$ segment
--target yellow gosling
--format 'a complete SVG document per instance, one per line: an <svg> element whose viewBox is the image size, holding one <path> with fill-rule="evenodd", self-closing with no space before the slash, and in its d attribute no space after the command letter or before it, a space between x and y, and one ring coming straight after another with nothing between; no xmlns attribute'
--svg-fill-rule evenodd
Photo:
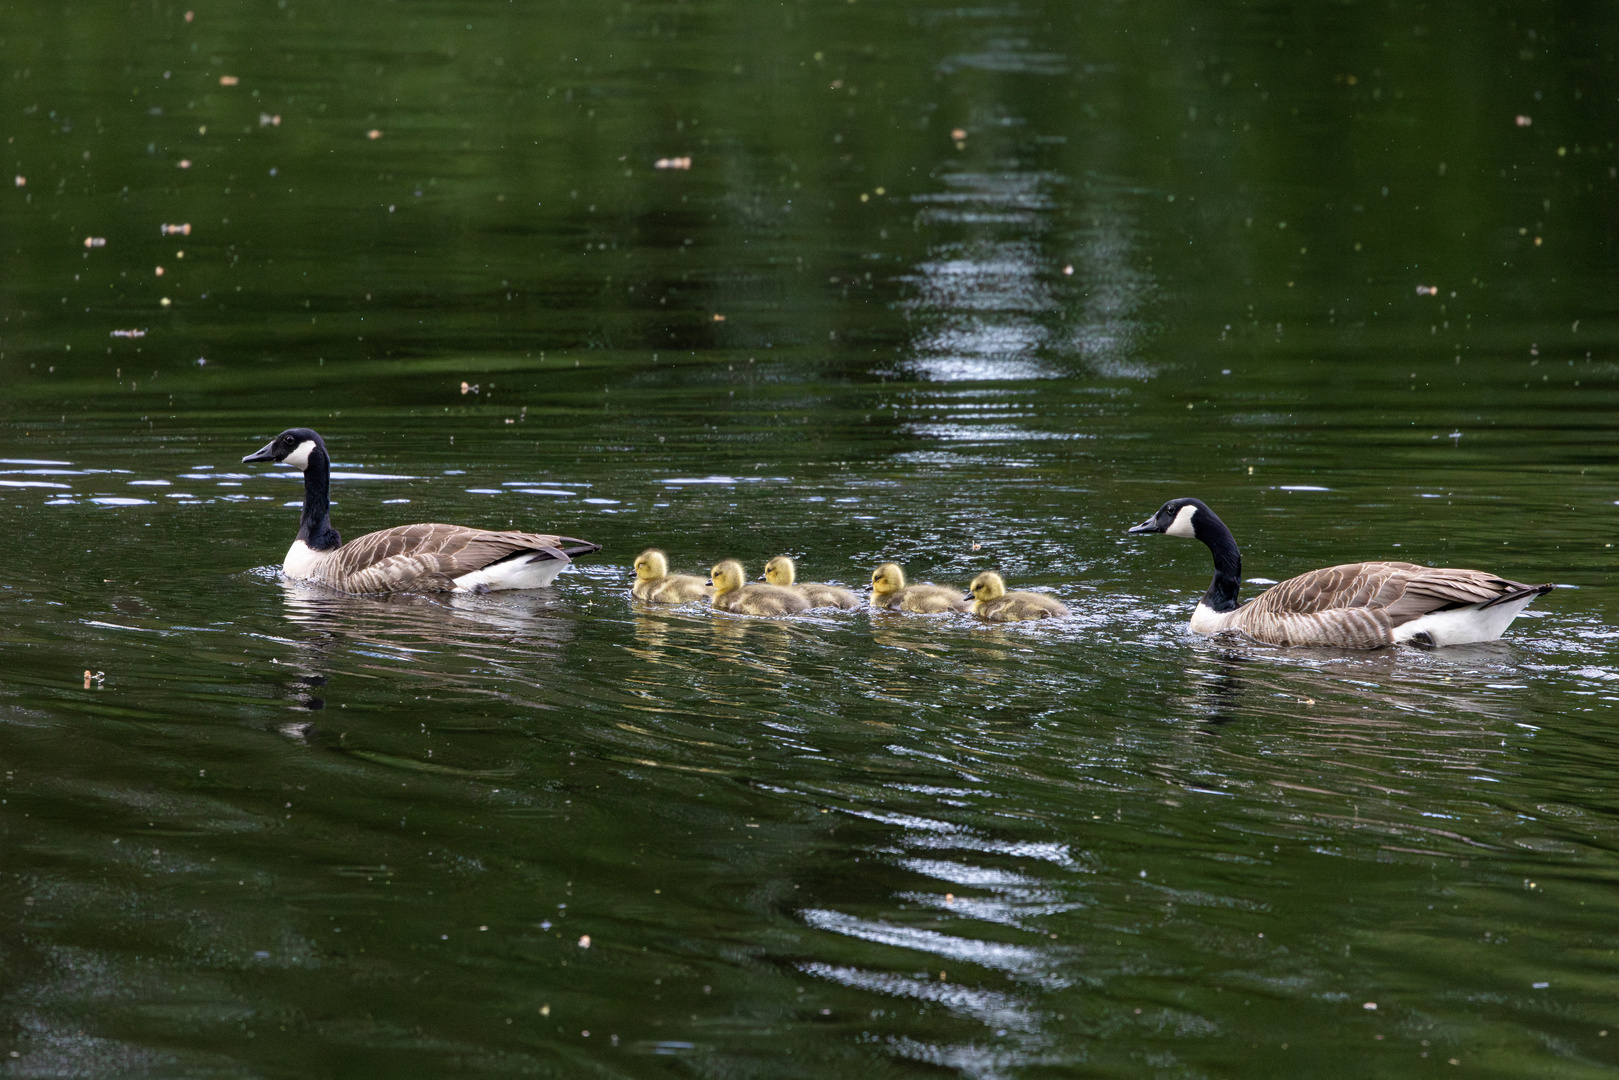
<svg viewBox="0 0 1619 1080"><path fill-rule="evenodd" d="M903 570L895 563L884 563L875 568L872 575L872 595L869 603L876 609L921 613L933 613L968 610L968 605L956 590L929 584L906 585Z"/></svg>
<svg viewBox="0 0 1619 1080"><path fill-rule="evenodd" d="M669 574L666 554L658 548L648 548L635 559L634 566L637 580L632 588L632 594L635 598L652 603L675 604L708 599L713 591L704 579L695 575Z"/></svg>
<svg viewBox="0 0 1619 1080"><path fill-rule="evenodd" d="M773 586L795 589L803 594L813 607L835 607L850 611L861 606L860 598L849 590L829 584L813 583L796 584L796 565L790 557L783 555L771 559L765 566L764 581Z"/></svg>
<svg viewBox="0 0 1619 1080"><path fill-rule="evenodd" d="M745 584L746 575L741 563L736 560L724 560L713 567L711 573L713 587L711 605L717 610L740 614L774 616L800 612L811 607L808 599L794 590L766 584Z"/></svg>
<svg viewBox="0 0 1619 1080"><path fill-rule="evenodd" d="M971 584L968 599L973 601L972 611L975 616L988 622L1002 622L1067 617L1069 610L1054 598L1041 594L1023 591L1007 592L1003 578L995 571L987 571L978 575Z"/></svg>

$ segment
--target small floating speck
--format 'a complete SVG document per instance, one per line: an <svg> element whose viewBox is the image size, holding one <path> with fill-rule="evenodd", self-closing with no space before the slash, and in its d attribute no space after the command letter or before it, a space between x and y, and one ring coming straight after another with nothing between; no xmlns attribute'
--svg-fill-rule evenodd
<svg viewBox="0 0 1619 1080"><path fill-rule="evenodd" d="M1536 982L1532 983L1532 989L1545 989L1549 987L1549 982L1541 981L1543 982Z"/></svg>
<svg viewBox="0 0 1619 1080"><path fill-rule="evenodd" d="M236 86L239 84L239 77L234 75L221 75L219 78L219 85L227 87Z"/></svg>
<svg viewBox="0 0 1619 1080"><path fill-rule="evenodd" d="M662 170L690 170L692 166L692 156L686 156L658 158L652 167Z"/></svg>

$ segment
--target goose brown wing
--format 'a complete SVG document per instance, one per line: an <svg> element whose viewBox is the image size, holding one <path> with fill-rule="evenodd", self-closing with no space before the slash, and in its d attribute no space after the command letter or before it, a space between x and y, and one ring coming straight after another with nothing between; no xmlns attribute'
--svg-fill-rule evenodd
<svg viewBox="0 0 1619 1080"><path fill-rule="evenodd" d="M1526 585L1477 570L1454 568L1420 568L1417 572L1401 578L1402 594L1387 604L1389 614L1395 626L1430 613L1451 608L1479 604L1488 604L1511 596L1540 590L1545 587Z"/></svg>
<svg viewBox="0 0 1619 1080"><path fill-rule="evenodd" d="M1402 562L1371 562L1339 565L1305 573L1276 585L1246 606L1277 614L1313 614L1346 608L1385 607L1398 600L1407 590L1407 582L1412 575L1424 572L1425 568Z"/></svg>
<svg viewBox="0 0 1619 1080"><path fill-rule="evenodd" d="M383 569L383 563L398 567L408 563L420 566L423 575L441 575L452 578L480 569L522 552L533 551L566 561L570 550L578 554L598 549L596 544L553 535L506 531L489 531L436 523L421 523L377 531L361 536L337 549L335 561L340 573L350 576Z"/></svg>

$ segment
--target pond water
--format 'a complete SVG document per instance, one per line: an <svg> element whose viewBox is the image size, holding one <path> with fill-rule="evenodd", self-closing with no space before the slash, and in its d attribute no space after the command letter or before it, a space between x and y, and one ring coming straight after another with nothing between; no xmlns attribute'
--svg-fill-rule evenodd
<svg viewBox="0 0 1619 1080"><path fill-rule="evenodd" d="M1255 4L579 2L567 5L281 0L241 11L165 4L8 10L2 26L5 268L0 273L0 766L0 1071L15 1076L1410 1076L1598 1076L1619 1067L1616 529L1618 13L1594 7ZM1210 501L1244 544L1248 590L1333 562L1391 557L1561 584L1488 646L1336 654L1194 638L1184 624L1210 573L1201 545L1123 533L1171 496ZM280 578L301 495L296 473L239 462L286 426L319 429L335 455L334 522L347 536L419 520L555 531L603 544L547 590L462 597L345 597ZM1062 622L989 628L968 618L825 613L774 621L631 603L629 562L652 543L685 572L792 552L805 578L862 586L879 560L952 586L989 567L1072 608Z"/></svg>

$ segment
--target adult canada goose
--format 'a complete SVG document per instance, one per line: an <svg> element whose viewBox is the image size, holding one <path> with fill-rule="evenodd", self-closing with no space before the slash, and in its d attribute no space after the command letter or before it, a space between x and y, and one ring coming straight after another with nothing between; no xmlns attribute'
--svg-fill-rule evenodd
<svg viewBox="0 0 1619 1080"><path fill-rule="evenodd" d="M303 471L305 492L299 531L285 558L282 571L289 578L313 580L351 593L428 592L485 592L493 590L530 589L547 586L574 556L598 551L601 545L573 538L511 531L490 531L454 525L422 523L375 531L344 544L329 517L330 458L322 437L309 428L285 430L261 450L243 457L242 462L271 461L291 465Z"/></svg>
<svg viewBox="0 0 1619 1080"><path fill-rule="evenodd" d="M834 607L851 610L861 606L861 599L849 590L829 584L811 583L796 584L796 565L790 557L783 555L771 559L766 565L763 579L770 585L795 589L803 594L813 607Z"/></svg>
<svg viewBox="0 0 1619 1080"><path fill-rule="evenodd" d="M968 604L956 590L930 584L906 585L903 571L897 564L889 562L880 565L873 570L870 604L872 608L918 613L933 613L968 610Z"/></svg>
<svg viewBox="0 0 1619 1080"><path fill-rule="evenodd" d="M991 622L1004 622L1067 616L1069 612L1065 606L1050 596L1026 591L1007 592L1003 578L995 571L985 571L977 576L972 582L966 599L972 601L972 613L979 618Z"/></svg>
<svg viewBox="0 0 1619 1080"><path fill-rule="evenodd" d="M634 598L653 603L677 604L710 598L713 590L704 578L685 574L669 574L666 554L658 548L649 548L637 557L634 564L637 579L631 591Z"/></svg>
<svg viewBox="0 0 1619 1080"><path fill-rule="evenodd" d="M779 615L795 613L810 608L809 600L797 591L766 584L746 584L746 573L738 560L723 560L711 569L712 605L715 609L739 614L760 615Z"/></svg>
<svg viewBox="0 0 1619 1080"><path fill-rule="evenodd" d="M1216 569L1209 590L1197 605L1190 622L1192 631L1207 634L1236 630L1262 642L1285 646L1323 646L1370 649L1406 642L1433 647L1498 639L1517 614L1535 598L1552 590L1554 585L1526 585L1477 570L1424 567L1404 562L1365 562L1315 570L1280 583L1247 603L1237 601L1242 561L1232 533L1204 502L1186 497L1166 502L1154 516L1128 530L1132 534L1158 533L1201 540L1211 551Z"/></svg>

